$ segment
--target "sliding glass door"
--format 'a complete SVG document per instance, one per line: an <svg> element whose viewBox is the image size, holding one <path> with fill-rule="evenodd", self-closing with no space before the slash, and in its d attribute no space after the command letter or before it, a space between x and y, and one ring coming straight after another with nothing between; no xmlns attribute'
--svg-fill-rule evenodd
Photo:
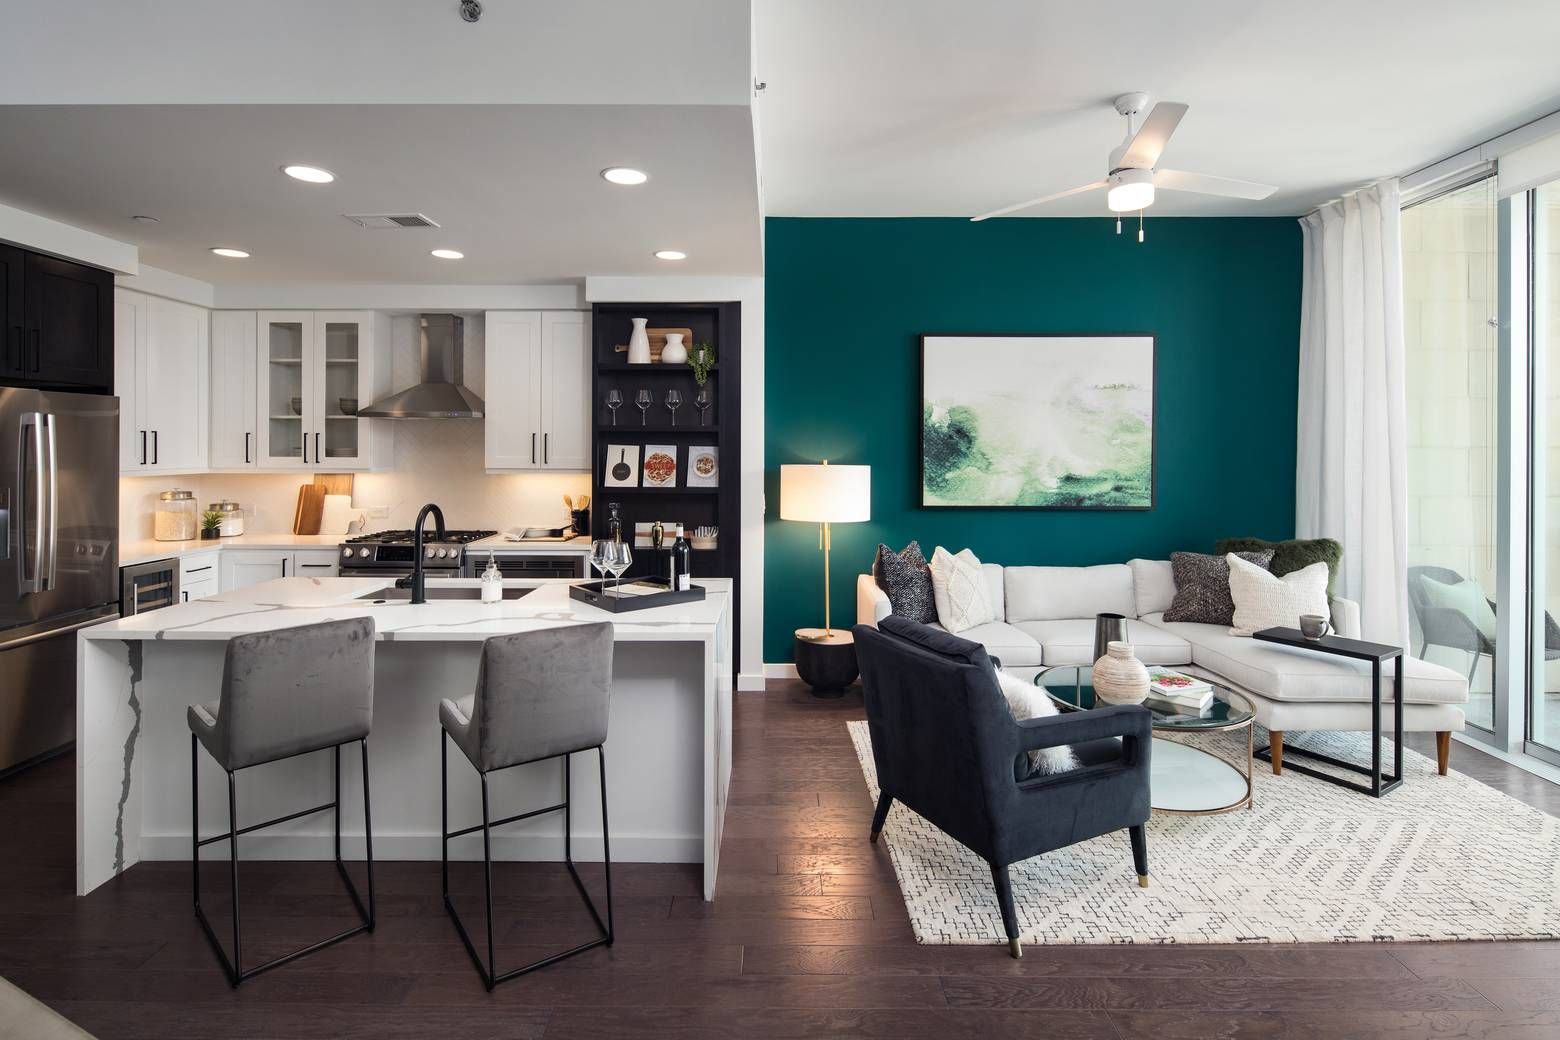
<svg viewBox="0 0 1560 1040"><path fill-rule="evenodd" d="M1408 585L1412 653L1468 675L1472 690L1468 723L1484 731L1495 730L1497 707L1496 630L1497 546L1497 417L1498 325L1497 198L1493 176L1408 207L1402 214L1408 451Z"/></svg>
<svg viewBox="0 0 1560 1040"><path fill-rule="evenodd" d="M1527 749L1534 754L1560 764L1560 632L1554 618L1560 614L1560 181L1538 187L1531 196L1531 260L1532 284L1530 392L1529 543L1528 674L1527 678L1528 714Z"/></svg>

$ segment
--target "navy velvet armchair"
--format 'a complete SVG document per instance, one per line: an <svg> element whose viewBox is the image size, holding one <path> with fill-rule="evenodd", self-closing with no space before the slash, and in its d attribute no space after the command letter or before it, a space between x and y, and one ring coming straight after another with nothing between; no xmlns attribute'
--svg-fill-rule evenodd
<svg viewBox="0 0 1560 1040"><path fill-rule="evenodd" d="M988 861L1012 956L1022 956L1008 868L1011 864L1115 830L1127 829L1139 884L1148 885L1145 824L1150 814L1149 761L1151 742L1150 712L1139 706L1115 707L1015 722L1000 691L991 660L982 645L891 615L876 628L859 624L853 629L880 792L870 836L875 843L895 799ZM1071 744L1082 766L1077 769L1050 775L1028 774L1026 751Z"/></svg>

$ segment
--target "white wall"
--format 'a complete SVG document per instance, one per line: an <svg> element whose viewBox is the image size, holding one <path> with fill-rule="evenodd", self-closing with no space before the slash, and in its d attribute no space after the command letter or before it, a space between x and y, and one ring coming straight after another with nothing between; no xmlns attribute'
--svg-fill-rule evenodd
<svg viewBox="0 0 1560 1040"><path fill-rule="evenodd" d="M646 277L588 276L584 294L590 302L740 302L742 309L741 333L742 337L742 456L740 466L742 505L740 579L739 690L763 690L762 635L763 631L764 471L765 444L764 377L764 279L759 277Z"/></svg>

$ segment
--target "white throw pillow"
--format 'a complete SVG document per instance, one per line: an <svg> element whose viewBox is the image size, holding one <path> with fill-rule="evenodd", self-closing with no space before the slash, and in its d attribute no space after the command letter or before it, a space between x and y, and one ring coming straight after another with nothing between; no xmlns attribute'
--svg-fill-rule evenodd
<svg viewBox="0 0 1560 1040"><path fill-rule="evenodd" d="M1319 614L1325 617L1330 614L1327 592L1328 568L1326 562L1319 562L1281 576L1274 575L1264 568L1230 553L1225 556L1230 568L1230 593L1235 606L1231 635L1248 636L1257 631L1273 627L1297 628L1302 614Z"/></svg>
<svg viewBox="0 0 1560 1040"><path fill-rule="evenodd" d="M1031 681L1026 681L999 669L997 673L998 682L1009 709L1016 721L1022 722L1032 718L1058 715L1058 708L1044 692ZM1061 746L1032 750L1027 753L1031 771L1048 775L1079 768L1080 764L1070 746Z"/></svg>
<svg viewBox="0 0 1560 1040"><path fill-rule="evenodd" d="M967 548L955 555L940 546L935 549L930 565L936 611L939 623L950 633L958 633L996 619L988 595L986 579L979 559Z"/></svg>
<svg viewBox="0 0 1560 1040"><path fill-rule="evenodd" d="M1496 640L1496 616L1479 584L1469 578L1453 584L1444 583L1423 575L1421 585L1430 606L1449 609L1466 617L1487 641L1493 644Z"/></svg>

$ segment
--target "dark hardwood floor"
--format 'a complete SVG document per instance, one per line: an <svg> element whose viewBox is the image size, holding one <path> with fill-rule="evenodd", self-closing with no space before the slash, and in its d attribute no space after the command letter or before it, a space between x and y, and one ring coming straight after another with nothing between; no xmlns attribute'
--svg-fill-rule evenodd
<svg viewBox="0 0 1560 1040"><path fill-rule="evenodd" d="M865 842L871 808L843 723L862 716L859 692L835 702L816 701L796 683L737 698L735 768L717 901L701 901L697 867L624 864L614 871L618 942L485 993L438 901L438 864L380 863L378 930L231 989L221 976L190 909L187 864L143 864L84 899L73 898L73 760L64 757L0 783L0 973L102 1038L323 1037L769 1038L841 1036L971 1038L1357 1038L1523 1040L1560 1037L1560 943L1211 947L1029 947L1017 962L1003 948L916 946L885 850ZM246 952L261 957L347 925L347 905L331 868L323 864L256 864L243 867ZM500 967L586 938L589 923L560 866L514 864L498 869ZM1453 766L1557 815L1560 789L1458 744ZM462 864L453 879L480 934L480 867ZM225 912L223 873L211 870L205 899L215 919ZM587 883L599 884L600 870L586 867Z"/></svg>

